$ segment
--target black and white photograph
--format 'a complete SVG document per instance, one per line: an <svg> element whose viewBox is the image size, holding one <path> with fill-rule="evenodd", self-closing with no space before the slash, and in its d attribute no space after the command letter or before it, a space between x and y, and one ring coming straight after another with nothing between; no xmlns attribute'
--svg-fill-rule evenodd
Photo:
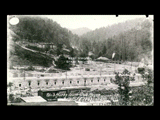
<svg viewBox="0 0 160 120"><path fill-rule="evenodd" d="M154 15L106 15L27 15L18 15L7 15L7 86L7 106L154 106L154 24Z"/></svg>

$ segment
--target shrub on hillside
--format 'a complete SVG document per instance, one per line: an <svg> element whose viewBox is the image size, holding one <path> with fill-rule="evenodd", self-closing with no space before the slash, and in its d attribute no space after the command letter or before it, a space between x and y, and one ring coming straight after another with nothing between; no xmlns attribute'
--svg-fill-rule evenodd
<svg viewBox="0 0 160 120"><path fill-rule="evenodd" d="M34 71L36 69L31 65L26 69L29 70Z"/></svg>
<svg viewBox="0 0 160 120"><path fill-rule="evenodd" d="M25 60L26 60L33 64L34 65L38 65L48 67L51 65L52 65L52 59L48 57L45 55L44 55L37 53L32 52L24 49L19 46L15 46L15 52L18 57L22 59L22 64L24 61Z"/></svg>
<svg viewBox="0 0 160 120"><path fill-rule="evenodd" d="M85 71L90 71L90 69L89 68L85 68Z"/></svg>
<svg viewBox="0 0 160 120"><path fill-rule="evenodd" d="M68 58L62 55L57 59L59 60L55 61L56 67L57 68L59 68L65 70L70 70L71 64L68 59Z"/></svg>

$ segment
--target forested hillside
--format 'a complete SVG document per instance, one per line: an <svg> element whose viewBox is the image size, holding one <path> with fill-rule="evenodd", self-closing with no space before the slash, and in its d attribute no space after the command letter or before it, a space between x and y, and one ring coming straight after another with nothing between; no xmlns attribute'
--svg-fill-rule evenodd
<svg viewBox="0 0 160 120"><path fill-rule="evenodd" d="M121 33L125 32L132 29L132 28L139 27L140 27L143 22L144 22L145 18L136 18L138 19L128 20L127 21L116 24L110 25L111 26L102 27L98 29L96 29L93 31L88 32L82 36L85 37L86 37L93 41L98 40L98 41L102 41L115 35L117 35Z"/></svg>
<svg viewBox="0 0 160 120"><path fill-rule="evenodd" d="M17 16L19 19L19 24L15 25L10 25L10 29L20 37L20 39L16 38L14 40L26 39L27 40L30 42L37 42L35 43L42 42L47 42L51 43L51 42L55 44L56 45L61 44L65 44L69 49L70 45L69 39L73 36L71 36L69 30L65 28L62 28L57 22L47 18L44 18L36 16Z"/></svg>
<svg viewBox="0 0 160 120"><path fill-rule="evenodd" d="M11 23L9 27L10 31L11 32L15 34L11 34L12 39L10 40L10 44L11 43L9 47L11 48L9 54L10 52L9 56L11 65L15 65L17 64L19 65L23 63L23 65L28 64L37 65L48 66L48 64L51 64L51 60L50 62L46 57L46 59L38 54L36 56L35 54L28 51L17 48L15 44L13 43L16 41L26 41L30 43L37 43L41 42L48 43L54 43L57 48L56 52L60 49L62 45L65 45L67 48L68 49L72 51L72 48L70 44L70 40L75 41L76 41L77 37L77 35L72 34L72 32L65 28L63 28L56 22L50 19L46 18L39 17L35 16L17 16L19 19L19 23L16 25L11 25ZM22 62L14 62L20 60Z"/></svg>
<svg viewBox="0 0 160 120"><path fill-rule="evenodd" d="M124 22L124 23L115 24L111 26L100 28L93 31L87 33L81 36L80 39L79 48L81 48L83 52L83 53L87 55L88 52L91 51L93 52L95 56L94 57L96 58L100 56L104 56L107 57L111 59L112 53L114 52L116 53L115 58L117 60L129 60L136 61L141 60L142 55L147 55L151 57L150 52L151 54L152 46L152 29L153 29L151 20L143 18L138 18L140 19L136 19Z"/></svg>

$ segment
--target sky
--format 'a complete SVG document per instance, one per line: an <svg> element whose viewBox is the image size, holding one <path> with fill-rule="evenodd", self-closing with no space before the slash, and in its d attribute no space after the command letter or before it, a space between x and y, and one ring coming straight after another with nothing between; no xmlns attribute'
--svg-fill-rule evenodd
<svg viewBox="0 0 160 120"><path fill-rule="evenodd" d="M116 24L114 23L124 22L124 21L142 17L146 18L146 16L144 15L120 15L117 17L114 15L39 15L42 17L47 17L51 19L61 25L61 27L64 27L70 29L74 29L84 27L86 27L92 30L95 30L96 28L105 27L109 25ZM153 19L153 15L149 15L149 17Z"/></svg>
<svg viewBox="0 0 160 120"><path fill-rule="evenodd" d="M138 18L142 18L142 17L146 18L146 16L144 15L120 15L117 17L114 15L37 15L35 16L46 17L52 19L52 20L57 22L62 27L69 29L74 29L84 27L86 27L92 30L96 30L94 29L102 27L107 27L109 25L116 24L122 22L126 22L124 21ZM14 25L18 24L19 20L15 19L11 19L10 22L13 26ZM153 21L153 15L149 15L149 19L150 17ZM32 14L31 16L33 16Z"/></svg>

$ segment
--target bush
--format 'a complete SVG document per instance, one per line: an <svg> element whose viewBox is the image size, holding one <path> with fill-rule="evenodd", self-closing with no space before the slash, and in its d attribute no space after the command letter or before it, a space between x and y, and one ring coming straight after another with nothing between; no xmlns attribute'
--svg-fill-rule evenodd
<svg viewBox="0 0 160 120"><path fill-rule="evenodd" d="M21 101L21 99L19 98L17 98L13 101L16 103L20 103Z"/></svg>
<svg viewBox="0 0 160 120"><path fill-rule="evenodd" d="M137 105L135 106L139 105L148 106L153 106L154 102L153 101L154 89L152 85L154 82L153 71L149 69L145 69L141 74L144 79L144 81L148 82L145 85L136 87L132 87L132 94L130 98L131 105Z"/></svg>
<svg viewBox="0 0 160 120"><path fill-rule="evenodd" d="M27 70L35 71L34 70L36 69L31 65L30 65Z"/></svg>
<svg viewBox="0 0 160 120"><path fill-rule="evenodd" d="M90 69L89 68L85 68L85 71L90 71Z"/></svg>
<svg viewBox="0 0 160 120"><path fill-rule="evenodd" d="M142 85L144 86L133 88L132 91L132 95L130 99L130 101L132 104L133 105L137 105L135 106L139 105L143 105L144 106L149 105L153 105L153 92L154 92L152 87L152 89L146 85Z"/></svg>
<svg viewBox="0 0 160 120"><path fill-rule="evenodd" d="M130 80L134 80L134 77L126 76L122 76L118 74L120 73L114 73L116 74L115 79L116 80L113 80L114 83L118 85L118 92L120 96L120 104L123 105L128 105L129 99L130 85L129 87L130 81ZM121 73L124 75L130 75L130 72L126 69Z"/></svg>
<svg viewBox="0 0 160 120"><path fill-rule="evenodd" d="M59 68L65 70L70 70L71 64L68 59L69 58L64 57L66 56L61 55L58 59L56 62L55 60L56 68ZM67 63L67 61L68 61L68 62Z"/></svg>
<svg viewBox="0 0 160 120"><path fill-rule="evenodd" d="M144 74L145 68L138 68L138 73L143 74Z"/></svg>
<svg viewBox="0 0 160 120"><path fill-rule="evenodd" d="M14 94L9 94L9 100L12 102L14 102L15 99Z"/></svg>
<svg viewBox="0 0 160 120"><path fill-rule="evenodd" d="M52 59L48 57L45 55L43 55L39 53L35 53L24 49L17 45L16 47L15 45L15 51L17 56L22 59L22 63L24 63L24 60L26 60L30 62L31 62L32 65L38 65L48 67L51 65L52 65Z"/></svg>

